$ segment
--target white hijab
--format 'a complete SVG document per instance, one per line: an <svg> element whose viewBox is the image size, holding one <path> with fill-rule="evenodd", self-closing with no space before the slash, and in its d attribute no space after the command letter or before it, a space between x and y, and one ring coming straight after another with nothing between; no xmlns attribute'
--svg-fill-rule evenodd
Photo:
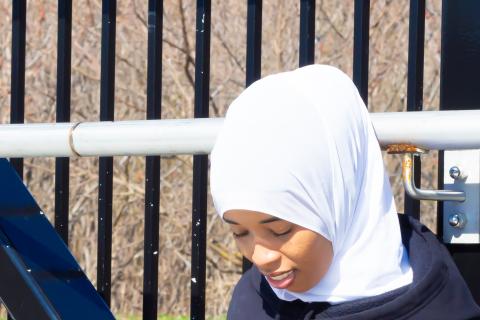
<svg viewBox="0 0 480 320"><path fill-rule="evenodd" d="M395 204L379 147L367 110L354 85L347 75L332 66L312 65L289 72L268 76L254 83L231 104L211 155L211 171L210 176L211 192L217 212L222 216L227 210L240 209L263 212L315 231L332 242L334 256L330 267L323 279L307 292L296 293L283 289L272 288L278 297L284 300L323 301L337 303L380 294L411 283L413 274L402 242Z"/></svg>

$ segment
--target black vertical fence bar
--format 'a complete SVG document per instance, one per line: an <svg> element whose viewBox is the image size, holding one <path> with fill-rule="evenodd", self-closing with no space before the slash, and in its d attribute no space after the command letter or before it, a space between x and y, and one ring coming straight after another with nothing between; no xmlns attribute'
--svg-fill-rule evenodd
<svg viewBox="0 0 480 320"><path fill-rule="evenodd" d="M24 107L25 85L25 58L26 36L26 0L16 0L12 2L12 49L11 82L11 106L10 123L24 123ZM10 160L11 164L15 169L20 177L23 177L23 158L11 158Z"/></svg>
<svg viewBox="0 0 480 320"><path fill-rule="evenodd" d="M250 85L261 77L261 53L262 31L262 0L248 0L247 9L247 35L246 58L246 87L250 86ZM245 258L243 258L242 271L245 272L252 266L251 262Z"/></svg>
<svg viewBox="0 0 480 320"><path fill-rule="evenodd" d="M247 15L247 36L246 59L246 88L261 77L261 53L262 31L262 0L248 0Z"/></svg>
<svg viewBox="0 0 480 320"><path fill-rule="evenodd" d="M56 122L70 122L70 101L71 79L71 41L72 19L72 0L58 0L58 33L57 56L57 62L56 117ZM68 246L69 208L69 157L56 158L55 167L55 229Z"/></svg>
<svg viewBox="0 0 480 320"><path fill-rule="evenodd" d="M300 22L299 63L300 67L314 63L315 20L315 0L301 0L300 9Z"/></svg>
<svg viewBox="0 0 480 320"><path fill-rule="evenodd" d="M425 23L425 0L410 0L409 35L408 62L407 97L407 111L421 111L423 104L423 86L424 64L424 45ZM420 201L412 198L405 192L404 212L418 219L420 215ZM414 180L416 185L420 187L421 179L421 162L419 156L414 156Z"/></svg>
<svg viewBox="0 0 480 320"><path fill-rule="evenodd" d="M195 155L193 161L193 188L192 211L192 226L191 289L191 319L199 320L205 318L206 251L207 204L208 155ZM210 39L211 5L210 0L197 0L196 17L195 81L195 87L194 114L195 118L207 118L209 115L209 85L210 63Z"/></svg>
<svg viewBox="0 0 480 320"><path fill-rule="evenodd" d="M143 291L143 319L157 319L158 283L159 230L159 207L160 185L160 156L146 156L146 163L145 190L145 217L144 240L144 268ZM147 70L147 119L161 119L162 72L162 43L163 1L149 0L148 5L148 47Z"/></svg>
<svg viewBox="0 0 480 320"><path fill-rule="evenodd" d="M26 0L18 0L12 2L12 49L11 82L11 98L10 123L24 123L24 108L25 86L25 59L26 37ZM10 158L10 162L13 167L21 178L23 178L23 158ZM9 320L13 319L9 314L8 316Z"/></svg>
<svg viewBox="0 0 480 320"><path fill-rule="evenodd" d="M368 78L369 56L369 31L370 9L370 0L355 0L354 7L354 36L353 69L353 80L358 89L361 96L368 108Z"/></svg>
<svg viewBox="0 0 480 320"><path fill-rule="evenodd" d="M110 305L111 289L111 274L112 218L112 196L113 174L113 157L99 157L99 187L98 210L98 242L97 265L97 290L108 305ZM112 121L114 117L115 54L116 12L116 0L102 0L102 24L101 47L100 118L101 121Z"/></svg>

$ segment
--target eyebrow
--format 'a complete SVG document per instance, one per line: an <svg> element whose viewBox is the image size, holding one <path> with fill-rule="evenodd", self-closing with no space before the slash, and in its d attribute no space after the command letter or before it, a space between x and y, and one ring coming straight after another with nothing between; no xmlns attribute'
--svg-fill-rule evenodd
<svg viewBox="0 0 480 320"><path fill-rule="evenodd" d="M272 218L268 218L259 222L261 224L266 224L277 221L281 220L280 218L274 217L270 217ZM240 224L232 220L226 219L228 218L223 218L223 220L227 223L235 225L239 225Z"/></svg>

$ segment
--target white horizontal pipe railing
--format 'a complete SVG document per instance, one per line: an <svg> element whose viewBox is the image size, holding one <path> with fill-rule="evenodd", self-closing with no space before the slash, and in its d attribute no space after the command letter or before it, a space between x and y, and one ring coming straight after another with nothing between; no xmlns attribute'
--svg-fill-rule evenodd
<svg viewBox="0 0 480 320"><path fill-rule="evenodd" d="M223 118L211 118L207 119L149 120L105 122L23 124L0 124L0 157L60 157L83 156L155 155L192 154L209 154L223 122ZM480 149L480 109L470 111L432 111L410 112L372 113L370 115L380 144L384 146L391 144L404 143L431 150Z"/></svg>

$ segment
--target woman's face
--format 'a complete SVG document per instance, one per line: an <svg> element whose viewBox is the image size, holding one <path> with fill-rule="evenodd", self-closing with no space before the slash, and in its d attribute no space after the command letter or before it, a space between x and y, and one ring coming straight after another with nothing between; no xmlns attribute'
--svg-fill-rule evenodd
<svg viewBox="0 0 480 320"><path fill-rule="evenodd" d="M239 249L245 257L258 267L272 286L281 289L287 289L293 292L304 292L310 289L320 281L327 271L332 261L333 253L331 242L317 233L308 229L264 213L245 210L230 210L224 213L224 219L230 226Z"/></svg>

